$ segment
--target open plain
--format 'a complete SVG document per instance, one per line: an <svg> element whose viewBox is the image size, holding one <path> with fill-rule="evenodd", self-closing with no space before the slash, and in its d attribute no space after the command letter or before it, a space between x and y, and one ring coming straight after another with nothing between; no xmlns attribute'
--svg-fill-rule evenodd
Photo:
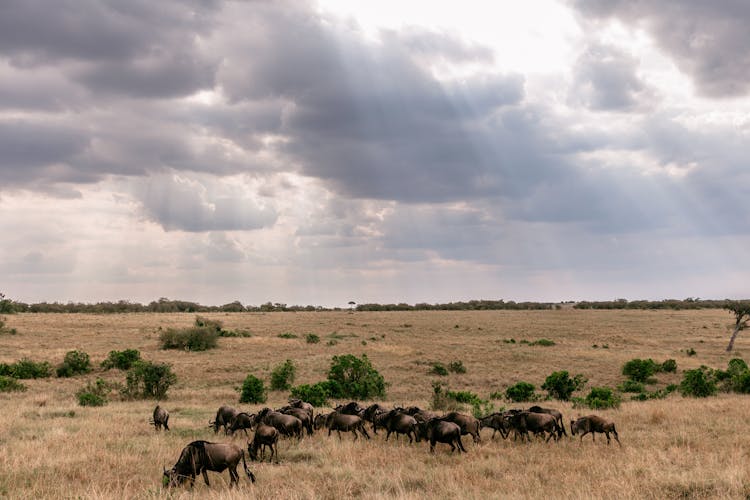
<svg viewBox="0 0 750 500"><path fill-rule="evenodd" d="M0 335L0 362L10 363L24 357L57 365L69 349L86 350L98 369L80 377L25 380L26 393L0 393L0 498L160 498L169 494L161 486L162 467L172 467L184 445L196 439L233 441L245 448L245 435L216 435L206 426L219 406L227 403L246 411L255 411L265 405L239 405L237 389L249 372L267 381L273 367L289 358L297 365L296 385L324 380L333 354L366 354L389 384L386 404L430 406L433 381L445 383L453 390L471 390L483 398L521 380L533 383L538 391L546 376L559 369L582 374L589 380L580 397L592 386L616 386L624 380L620 367L632 358L676 359L677 374L660 373L651 390L681 381L682 371L704 365L723 369L731 357L750 357L750 338L739 336L734 354L725 353L732 316L724 310L682 311L582 311L567 309L546 311L223 313L202 315L222 321L226 328L248 330L251 338L219 338L219 348L199 353L159 349L159 329L190 326L196 314L19 314L6 317L7 325L18 333ZM746 498L750 493L750 401L746 396L722 394L706 399L683 398L676 392L665 399L635 402L625 393L620 409L595 412L552 400L543 404L562 410L567 425L575 415L598 413L616 422L623 446L607 445L604 437L525 443L490 438L492 432L484 430L481 444L464 439L468 454L451 455L443 444L431 455L425 442L409 446L404 439L386 442L380 433L372 441L330 438L322 431L299 441L282 438L279 444L279 463L248 463L258 479L253 486L241 472L239 489L228 489L228 474L209 473L211 488L198 479L194 490L175 489L172 498L591 498ZM171 363L178 380L162 405L170 411L170 433L158 433L147 423L156 401L113 401L101 408L78 407L75 392L96 377L123 382L123 371L100 371L98 364L110 350L138 349L145 360ZM467 373L440 377L429 373L431 363L461 361ZM268 407L285 404L288 392L269 392ZM304 340L309 332L318 335L322 342L311 345ZM550 339L555 345L543 346L519 342ZM494 399L496 408L524 406ZM298 338L280 338L286 332Z"/></svg>

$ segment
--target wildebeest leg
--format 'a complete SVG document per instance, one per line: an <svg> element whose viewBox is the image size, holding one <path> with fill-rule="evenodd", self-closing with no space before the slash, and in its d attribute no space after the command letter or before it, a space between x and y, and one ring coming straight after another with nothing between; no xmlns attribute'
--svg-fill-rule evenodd
<svg viewBox="0 0 750 500"><path fill-rule="evenodd" d="M434 453L435 440L430 440L430 453Z"/></svg>
<svg viewBox="0 0 750 500"><path fill-rule="evenodd" d="M340 432L341 431L337 429L337 433L340 440L342 439Z"/></svg>
<svg viewBox="0 0 750 500"><path fill-rule="evenodd" d="M619 437L617 432L613 427L612 431L614 435L615 439L618 443L618 445L622 446L619 440Z"/></svg>
<svg viewBox="0 0 750 500"><path fill-rule="evenodd" d="M235 466L233 467L229 467L228 469L230 477L230 488L234 486L234 485L239 483L238 482L239 476Z"/></svg>
<svg viewBox="0 0 750 500"><path fill-rule="evenodd" d="M454 441L456 440L452 440L448 443L451 447L451 453L453 453L455 451L456 447L454 444Z"/></svg>
<svg viewBox="0 0 750 500"><path fill-rule="evenodd" d="M462 443L462 441L460 435L457 438L457 442L459 450L465 452L467 452L466 451Z"/></svg>
<svg viewBox="0 0 750 500"><path fill-rule="evenodd" d="M207 473L207 469L203 468L201 472L203 477L206 484L206 485L210 487L210 485Z"/></svg>
<svg viewBox="0 0 750 500"><path fill-rule="evenodd" d="M356 428L352 428L351 430L354 436L354 440L355 442L358 438L357 434L357 430Z"/></svg>
<svg viewBox="0 0 750 500"><path fill-rule="evenodd" d="M359 427L360 432L364 435L363 436L369 440L370 438L370 437L366 430L363 423Z"/></svg>
<svg viewBox="0 0 750 500"><path fill-rule="evenodd" d="M389 439L390 433L391 435L391 431L390 428L387 432L386 437L386 441L390 440Z"/></svg>

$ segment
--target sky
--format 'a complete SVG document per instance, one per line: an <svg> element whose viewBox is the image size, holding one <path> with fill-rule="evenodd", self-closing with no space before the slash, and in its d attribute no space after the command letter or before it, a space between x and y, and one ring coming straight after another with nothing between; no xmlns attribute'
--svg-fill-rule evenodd
<svg viewBox="0 0 750 500"><path fill-rule="evenodd" d="M216 305L230 302L344 306L348 303L437 302L483 299L540 301L750 297L747 263L750 233L750 3L743 0L537 0L533 2L302 1L140 0L57 0L0 0L0 292L20 302L150 301L165 297Z"/></svg>

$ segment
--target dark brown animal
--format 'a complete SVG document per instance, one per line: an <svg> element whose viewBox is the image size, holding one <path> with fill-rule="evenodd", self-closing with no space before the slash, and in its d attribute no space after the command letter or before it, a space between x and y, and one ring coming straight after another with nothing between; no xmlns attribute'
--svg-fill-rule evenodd
<svg viewBox="0 0 750 500"><path fill-rule="evenodd" d="M466 452L461 440L461 430L458 424L445 421L440 418L434 418L426 422L422 422L418 424L419 434L430 442L430 452L434 453L435 444L439 442L451 445L451 453L457 449L461 452Z"/></svg>
<svg viewBox="0 0 750 500"><path fill-rule="evenodd" d="M530 439L528 432L531 432L537 435L541 434L543 438L545 433L549 434L547 437L546 442L553 437L557 440L558 438L557 425L554 417L548 414L536 413L523 411L509 416L510 426L523 438Z"/></svg>
<svg viewBox="0 0 750 500"><path fill-rule="evenodd" d="M170 430L168 425L169 415L168 411L160 407L158 404L153 411L153 417L150 423L155 426L155 430L158 431L163 427L166 432Z"/></svg>
<svg viewBox="0 0 750 500"><path fill-rule="evenodd" d="M164 476L169 487L179 486L189 479L190 488L194 486L195 478L198 474L202 474L206 485L210 486L207 471L223 472L225 469L229 469L230 481L230 487L238 483L239 477L237 467L241 459L246 474L251 481L255 483L255 476L246 466L244 451L232 443L213 443L205 441L194 441L186 446L182 451L178 460L170 470L164 469Z"/></svg>
<svg viewBox="0 0 750 500"><path fill-rule="evenodd" d="M357 401L353 401L343 405L337 405L333 410L341 414L356 415L362 417L365 410Z"/></svg>
<svg viewBox="0 0 750 500"><path fill-rule="evenodd" d="M435 413L427 410L423 410L416 406L412 406L405 409L405 413L412 416L419 422L426 422L433 418L439 416Z"/></svg>
<svg viewBox="0 0 750 500"><path fill-rule="evenodd" d="M490 439L494 439L497 432L500 432L503 439L507 438L509 434L510 428L505 418L505 414L501 412L496 412L479 419L483 428L485 427L493 429L493 433Z"/></svg>
<svg viewBox="0 0 750 500"><path fill-rule="evenodd" d="M313 425L314 429L318 430L322 428L326 425L327 416L331 414L329 413L324 413L322 414L320 413L315 416Z"/></svg>
<svg viewBox="0 0 750 500"><path fill-rule="evenodd" d="M313 405L300 399L293 398L288 400L290 406L303 409L309 412L312 420L314 418L314 409Z"/></svg>
<svg viewBox="0 0 750 500"><path fill-rule="evenodd" d="M549 408L545 408L535 405L528 409L529 412L538 413L543 413L551 415L555 418L558 428L558 437L567 436L567 433L563 421L563 416L561 412L555 409Z"/></svg>
<svg viewBox="0 0 750 500"><path fill-rule="evenodd" d="M300 440L302 436L302 422L297 417L274 411L269 408L265 408L257 414L254 420L254 424L257 425L262 422L275 428L284 436L295 436Z"/></svg>
<svg viewBox="0 0 750 500"><path fill-rule="evenodd" d="M240 412L234 408L226 405L222 405L217 411L216 416L214 420L209 422L209 427L213 427L215 433L217 433L220 427L224 428L225 435L228 434L228 430L229 426L236 415Z"/></svg>
<svg viewBox="0 0 750 500"><path fill-rule="evenodd" d="M233 435L236 431L241 430L245 433L246 437L250 437L249 436L246 429L252 429L254 422L254 415L249 414L245 412L241 412L236 415L232 420L229 425L229 429L228 434Z"/></svg>
<svg viewBox="0 0 750 500"><path fill-rule="evenodd" d="M278 456L276 446L279 435L278 429L261 423L256 429L253 441L248 443L248 453L252 461L258 460L258 448L261 451L260 458L261 462L264 457L266 447L270 448L271 452L269 459L269 463L273 458L275 454L278 461Z"/></svg>
<svg viewBox="0 0 750 500"><path fill-rule="evenodd" d="M416 431L417 422L414 417L406 414L400 409L394 409L387 413L382 420L382 424L387 430L386 440L387 442L391 433L402 434L408 435L410 445L415 440L419 443L419 438Z"/></svg>
<svg viewBox="0 0 750 500"><path fill-rule="evenodd" d="M367 422L373 423L373 419L375 415L383 413L387 413L390 409L382 405L376 403L367 407L364 411L362 416L364 420L369 421Z"/></svg>
<svg viewBox="0 0 750 500"><path fill-rule="evenodd" d="M282 408L277 411L288 415L292 415L298 418L302 422L302 426L307 430L308 437L313 434L313 421L312 414L305 409L291 406L287 406Z"/></svg>
<svg viewBox="0 0 750 500"><path fill-rule="evenodd" d="M377 428L386 428L386 421L388 417L389 412L382 412L375 414L372 418L372 429L375 435L377 432Z"/></svg>
<svg viewBox="0 0 750 500"><path fill-rule="evenodd" d="M470 415L463 414L456 412L451 412L441 417L441 419L450 422L456 423L460 427L462 436L468 434L472 436L474 443L478 443L481 441L480 430L480 423L478 419Z"/></svg>
<svg viewBox="0 0 750 500"><path fill-rule="evenodd" d="M587 416L581 417L574 421L571 419L571 434L574 435L581 432L581 442L585 434L590 433L592 434L592 440L595 441L595 433L604 433L607 438L607 444L610 444L610 432L614 435L615 439L618 443L621 446L614 422L608 420L602 417L595 415L589 415Z"/></svg>
<svg viewBox="0 0 750 500"><path fill-rule="evenodd" d="M358 431L369 440L370 437L364 426L364 421L359 416L355 415L344 414L334 411L327 416L326 422L326 426L328 429L328 436L330 436L332 431L336 430L340 439L341 439L341 431L353 433L355 442L357 439L357 431Z"/></svg>

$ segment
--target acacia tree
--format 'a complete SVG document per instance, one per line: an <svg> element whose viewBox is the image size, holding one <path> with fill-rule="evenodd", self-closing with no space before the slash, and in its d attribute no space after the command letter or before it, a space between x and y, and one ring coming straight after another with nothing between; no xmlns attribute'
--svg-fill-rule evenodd
<svg viewBox="0 0 750 500"><path fill-rule="evenodd" d="M733 332L726 350L728 352L733 349L733 345L738 333L748 327L748 321L750 321L750 302L744 301L728 301L723 308L731 312L735 315L735 323Z"/></svg>

